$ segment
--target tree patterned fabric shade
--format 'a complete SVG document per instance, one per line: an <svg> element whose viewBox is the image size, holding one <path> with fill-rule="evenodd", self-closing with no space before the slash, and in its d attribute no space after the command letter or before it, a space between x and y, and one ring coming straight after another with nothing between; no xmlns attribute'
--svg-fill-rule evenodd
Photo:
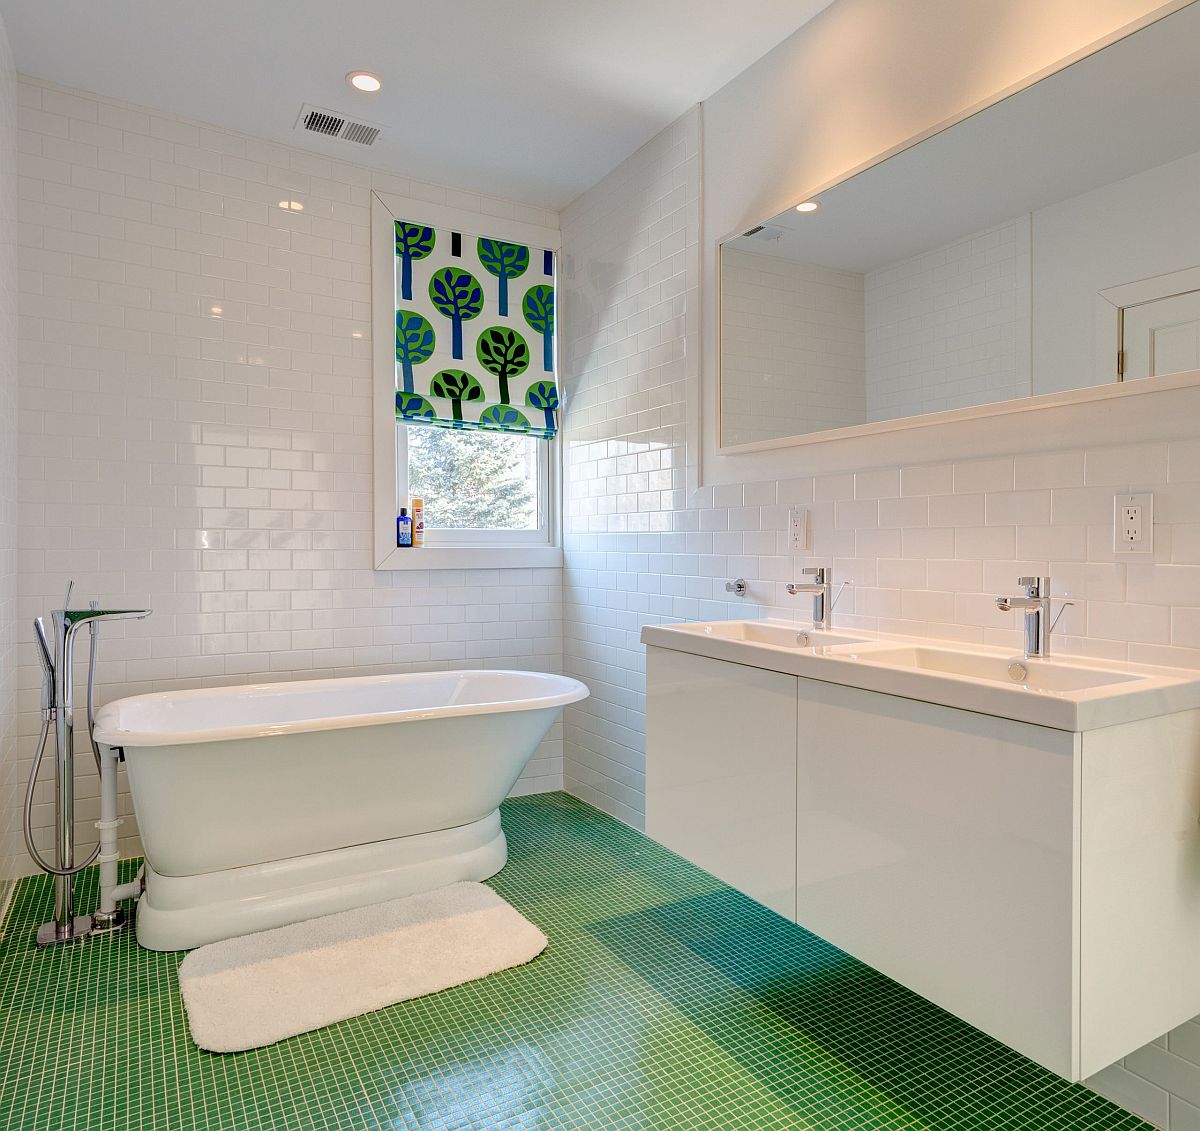
<svg viewBox="0 0 1200 1131"><path fill-rule="evenodd" d="M496 430L551 439L556 431L559 402L554 365L554 253L548 250L397 220L395 226L396 321L396 419L442 427Z"/></svg>

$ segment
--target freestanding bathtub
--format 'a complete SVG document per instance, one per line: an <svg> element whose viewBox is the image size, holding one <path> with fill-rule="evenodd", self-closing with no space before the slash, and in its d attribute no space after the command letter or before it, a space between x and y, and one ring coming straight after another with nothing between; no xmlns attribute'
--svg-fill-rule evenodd
<svg viewBox="0 0 1200 1131"><path fill-rule="evenodd" d="M137 914L137 941L150 950L177 950L466 880L483 880L503 868L508 852L497 809L564 705L587 697L586 686L569 677L520 671L460 671L292 682L139 695L107 704L97 713L95 733L101 745L123 748L146 863L145 888Z"/></svg>

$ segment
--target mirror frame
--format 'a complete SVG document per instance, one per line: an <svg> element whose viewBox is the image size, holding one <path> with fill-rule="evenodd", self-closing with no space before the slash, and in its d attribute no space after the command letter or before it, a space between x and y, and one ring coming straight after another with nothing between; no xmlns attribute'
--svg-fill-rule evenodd
<svg viewBox="0 0 1200 1131"><path fill-rule="evenodd" d="M716 243L713 314L714 318L715 381L712 388L715 399L711 419L715 425L716 456L744 456L862 437L868 437L1075 405L1085 405L1108 400L1200 387L1200 369L1124 382L1119 378L1104 384L922 414L740 444L724 443L724 258L726 246L757 224L769 223L777 213L722 236ZM1194 4L1200 0L1180 0L1117 34L1084 48L1018 84L995 93L991 98L912 136L824 184L796 194L793 199L806 200L827 192L973 117L1021 93ZM1110 335L1097 323L1093 356L1115 356L1122 345L1116 324ZM1105 292L1094 297L1097 309L1117 307L1114 297Z"/></svg>

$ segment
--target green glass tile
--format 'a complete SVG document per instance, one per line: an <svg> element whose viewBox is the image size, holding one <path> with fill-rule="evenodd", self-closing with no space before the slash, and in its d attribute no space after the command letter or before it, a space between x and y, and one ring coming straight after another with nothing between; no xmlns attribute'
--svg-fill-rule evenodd
<svg viewBox="0 0 1200 1131"><path fill-rule="evenodd" d="M503 806L511 860L491 885L546 932L551 947L531 964L248 1053L204 1054L191 1043L175 976L181 956L141 951L130 932L39 952L33 941L36 926L51 916L53 886L44 876L20 882L0 942L0 1129L103 1131L228 1131L391 1128L411 1131L553 1131L557 1129L809 1131L1133 1131L1150 1127L1079 1085L1070 1085L804 930L784 920L639 834L563 793L513 799ZM81 879L79 906L94 906L96 874Z"/></svg>

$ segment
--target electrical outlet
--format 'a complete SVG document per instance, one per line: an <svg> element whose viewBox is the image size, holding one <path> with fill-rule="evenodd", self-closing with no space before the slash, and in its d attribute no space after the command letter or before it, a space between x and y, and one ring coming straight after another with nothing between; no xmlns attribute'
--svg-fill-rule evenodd
<svg viewBox="0 0 1200 1131"><path fill-rule="evenodd" d="M1115 496L1114 515L1114 551L1118 553L1150 553L1153 549L1153 495L1149 493L1119 495Z"/></svg>
<svg viewBox="0 0 1200 1131"><path fill-rule="evenodd" d="M810 533L809 508L795 507L789 511L789 536L791 553L800 553L810 550Z"/></svg>

